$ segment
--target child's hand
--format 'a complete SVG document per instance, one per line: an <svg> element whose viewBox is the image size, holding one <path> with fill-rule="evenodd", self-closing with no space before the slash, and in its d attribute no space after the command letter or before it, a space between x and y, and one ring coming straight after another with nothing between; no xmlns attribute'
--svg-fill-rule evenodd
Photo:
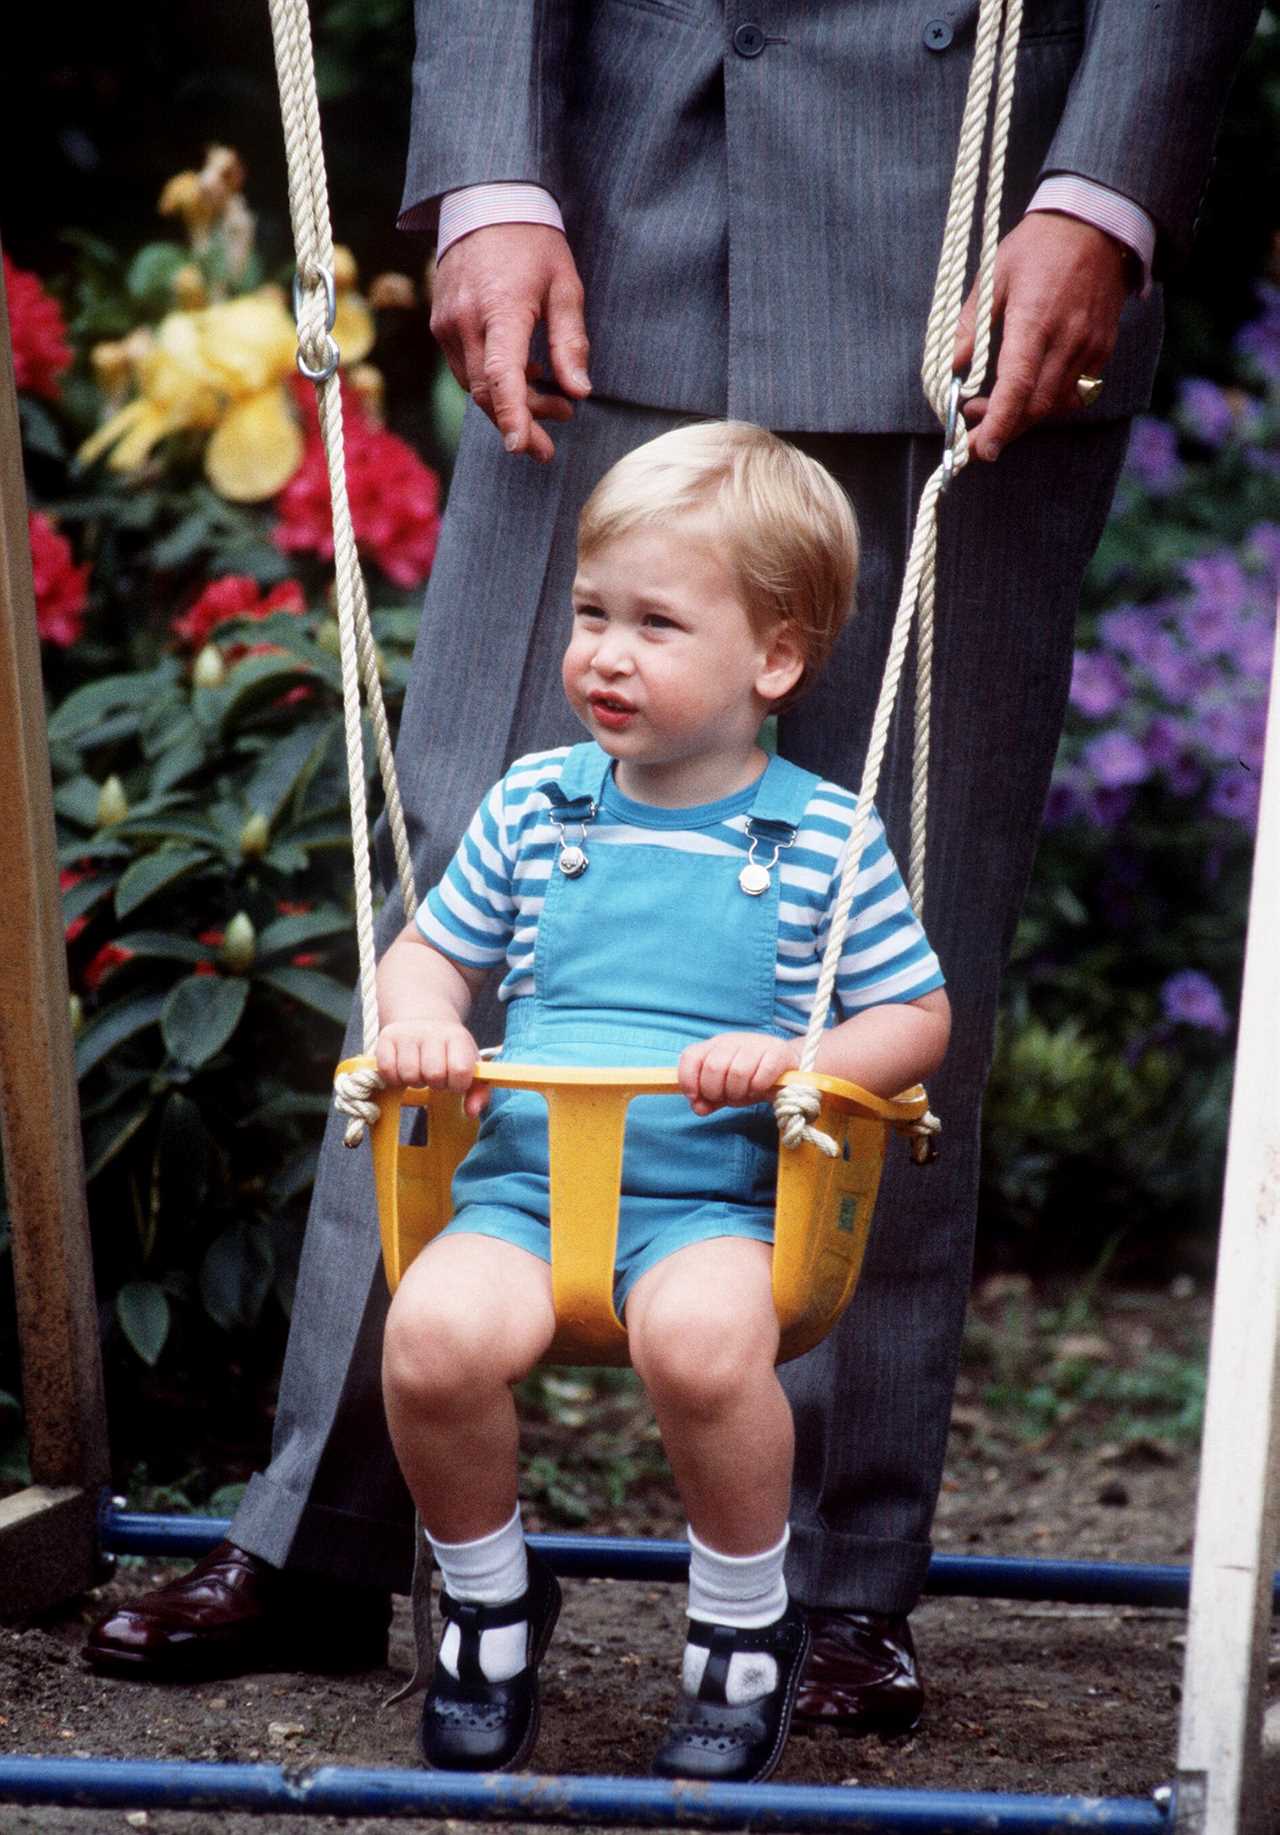
<svg viewBox="0 0 1280 1835"><path fill-rule="evenodd" d="M783 1073L798 1067L799 1043L760 1033L724 1033L687 1047L679 1060L677 1077L696 1114L705 1115L722 1105L747 1106L768 1099Z"/></svg>
<svg viewBox="0 0 1280 1835"><path fill-rule="evenodd" d="M389 1022L380 1029L375 1050L377 1068L387 1084L396 1087L424 1087L466 1092L465 1113L475 1118L488 1105L489 1086L472 1082L479 1051L469 1030L460 1021L412 1019Z"/></svg>

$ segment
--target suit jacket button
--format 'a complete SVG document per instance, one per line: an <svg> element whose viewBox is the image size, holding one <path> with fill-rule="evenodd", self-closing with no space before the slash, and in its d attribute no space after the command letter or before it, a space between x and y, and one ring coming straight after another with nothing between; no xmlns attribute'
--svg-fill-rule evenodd
<svg viewBox="0 0 1280 1835"><path fill-rule="evenodd" d="M761 54L766 45L766 35L761 27L754 23L747 23L738 27L734 32L732 41L735 51L743 57L752 58Z"/></svg>
<svg viewBox="0 0 1280 1835"><path fill-rule="evenodd" d="M948 22L942 19L932 19L926 25L923 35L923 41L926 47L932 51L939 52L948 48L952 43L954 34L952 28Z"/></svg>

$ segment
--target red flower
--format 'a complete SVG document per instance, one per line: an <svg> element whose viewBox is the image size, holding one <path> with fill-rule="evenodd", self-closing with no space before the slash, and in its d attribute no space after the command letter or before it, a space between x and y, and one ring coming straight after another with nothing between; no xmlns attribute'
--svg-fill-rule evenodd
<svg viewBox="0 0 1280 1835"><path fill-rule="evenodd" d="M72 363L72 352L67 342L61 310L55 299L45 291L36 274L16 268L6 255L3 260L4 283L7 299L17 388L55 401L60 395L58 379Z"/></svg>
<svg viewBox="0 0 1280 1835"><path fill-rule="evenodd" d="M305 915L310 913L314 908L313 902L304 900L276 900L276 913L282 916Z"/></svg>
<svg viewBox="0 0 1280 1835"><path fill-rule="evenodd" d="M170 621L170 629L192 652L202 649L218 626L237 618L264 619L277 610L300 615L305 609L303 590L297 581L289 580L280 583L264 596L256 581L246 576L229 575L210 583L186 612Z"/></svg>
<svg viewBox="0 0 1280 1835"><path fill-rule="evenodd" d="M433 561L440 522L438 477L402 439L369 421L352 391L344 389L344 437L348 494L357 544L369 553L389 579L403 588L417 585L427 577ZM312 404L307 404L308 433L302 463L277 500L281 519L272 534L276 545L286 552L311 552L327 560L334 554L327 465Z"/></svg>
<svg viewBox="0 0 1280 1835"><path fill-rule="evenodd" d="M102 981L118 967L132 959L134 952L113 943L106 943L84 968L82 978L84 987L91 992L96 992Z"/></svg>
<svg viewBox="0 0 1280 1835"><path fill-rule="evenodd" d="M59 879L60 891L64 894L90 875L89 870L66 867L60 870ZM87 926L88 920L87 914L82 914L68 921L65 927L65 939L68 944L74 942Z"/></svg>
<svg viewBox="0 0 1280 1835"><path fill-rule="evenodd" d="M225 941L225 933L223 929L211 928L197 934L196 941L210 949L220 949ZM195 975L210 976L217 972L215 963L211 960L204 960L194 965Z"/></svg>
<svg viewBox="0 0 1280 1835"><path fill-rule="evenodd" d="M75 566L70 545L48 518L37 512L30 512L28 526L36 606L37 629L40 638L59 648L68 648L78 640L82 631L87 600L87 584L90 571L89 563Z"/></svg>
<svg viewBox="0 0 1280 1835"><path fill-rule="evenodd" d="M294 966L308 968L316 966L321 960L319 954L312 952L302 952L292 956L291 961Z"/></svg>

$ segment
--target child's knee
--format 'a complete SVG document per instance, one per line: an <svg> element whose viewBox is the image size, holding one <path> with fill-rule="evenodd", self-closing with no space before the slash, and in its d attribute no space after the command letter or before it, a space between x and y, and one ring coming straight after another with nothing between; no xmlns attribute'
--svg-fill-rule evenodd
<svg viewBox="0 0 1280 1835"><path fill-rule="evenodd" d="M693 1290L675 1288L658 1294L631 1331L632 1361L655 1405L713 1418L734 1401L760 1372L771 1369L776 1353L776 1330L771 1319L756 1321L728 1312Z"/></svg>

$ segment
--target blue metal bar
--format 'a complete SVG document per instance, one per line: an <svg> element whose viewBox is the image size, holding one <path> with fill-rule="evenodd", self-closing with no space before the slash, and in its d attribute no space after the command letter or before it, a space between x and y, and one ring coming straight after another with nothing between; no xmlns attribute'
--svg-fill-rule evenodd
<svg viewBox="0 0 1280 1835"><path fill-rule="evenodd" d="M924 1589L932 1595L1178 1607L1187 1605L1190 1569L1184 1566L934 1555ZM687 1575L688 1549L686 1542L583 1535L542 1535L529 1538L559 1574L577 1578L599 1577L654 1582L679 1582ZM177 1557L203 1554L228 1533L231 1520L128 1512L108 1508L102 1517L101 1545L108 1552ZM1280 1611L1280 1576L1273 1591L1273 1609Z"/></svg>
<svg viewBox="0 0 1280 1835"><path fill-rule="evenodd" d="M1144 1799L1029 1796L786 1785L710 1785L621 1778L442 1774L415 1770L321 1767L305 1772L267 1765L0 1757L0 1801L85 1808L233 1810L303 1815L462 1818L579 1825L607 1821L641 1827L822 1832L829 1829L880 1830L918 1835L987 1835L1036 1831L1038 1835L1073 1835L1077 1831L1107 1830L1108 1835L1168 1835L1168 1811Z"/></svg>

